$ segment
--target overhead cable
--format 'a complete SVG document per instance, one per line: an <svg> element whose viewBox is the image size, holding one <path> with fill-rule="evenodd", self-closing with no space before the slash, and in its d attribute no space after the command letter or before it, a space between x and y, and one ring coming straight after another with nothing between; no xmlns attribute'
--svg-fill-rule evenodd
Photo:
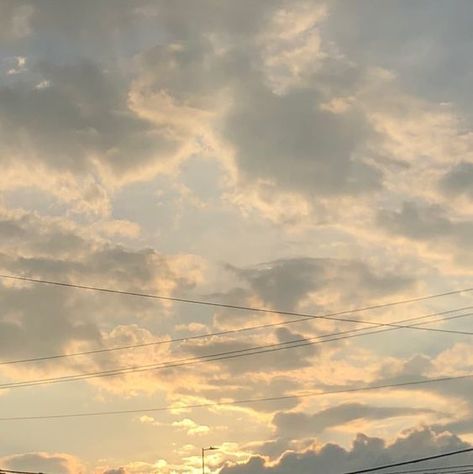
<svg viewBox="0 0 473 474"><path fill-rule="evenodd" d="M463 375L442 377L429 379L420 379L403 382L365 386L342 389L336 389L328 391L308 391L297 394L258 398L244 399L228 401L203 403L199 404L184 404L165 406L153 408L145 408L122 410L68 413L43 415L0 417L0 422L19 421L47 420L114 415L160 412L220 407L239 405L250 405L260 403L271 402L295 399L344 394L362 392L409 387L420 387L425 385L472 379L473 373L468 373ZM356 474L354 473L345 473L348 474Z"/></svg>
<svg viewBox="0 0 473 474"><path fill-rule="evenodd" d="M123 375L148 371L168 369L224 360L229 360L290 349L320 344L368 335L381 333L396 330L402 328L410 328L415 325L405 326L393 327L385 329L363 331L363 329L356 329L339 333L335 333L331 335L346 334L339 337L334 337L321 340L319 335L313 338L304 338L285 342L228 351L181 359L159 364L152 364L137 366L124 367L102 371L75 374L48 378L38 379L0 384L1 390L67 382L80 381L99 378ZM455 315L443 320L453 319L457 319L461 317L471 316L473 313ZM430 316L426 315L409 319L413 320L418 320ZM415 324L426 324L437 323L439 320ZM473 333L461 332L462 335L466 334L473 335Z"/></svg>

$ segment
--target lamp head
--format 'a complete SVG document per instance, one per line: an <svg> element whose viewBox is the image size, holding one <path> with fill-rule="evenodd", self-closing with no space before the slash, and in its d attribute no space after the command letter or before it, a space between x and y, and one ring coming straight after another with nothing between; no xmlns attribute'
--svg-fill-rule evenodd
<svg viewBox="0 0 473 474"><path fill-rule="evenodd" d="M203 451L207 451L216 450L220 449L218 447L210 446L211 447L203 448L202 449Z"/></svg>

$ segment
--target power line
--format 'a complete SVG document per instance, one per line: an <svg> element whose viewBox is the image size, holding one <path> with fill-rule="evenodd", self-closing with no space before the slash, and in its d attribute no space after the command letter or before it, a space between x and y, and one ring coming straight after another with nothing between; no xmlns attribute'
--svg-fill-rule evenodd
<svg viewBox="0 0 473 474"><path fill-rule="evenodd" d="M331 313L320 315L315 315L304 313L265 308L229 304L200 300L177 297L173 297L114 289L61 282L51 280L41 279L11 275L0 274L0 278L30 282L34 283L101 292L161 300L222 308L275 314L291 316L304 317L311 319L325 319L355 322L360 322L356 320L337 319L333 317L336 316L389 307L416 302L473 291L473 287L455 290L413 298L400 300Z"/></svg>
<svg viewBox="0 0 473 474"><path fill-rule="evenodd" d="M451 470L447 467L441 468L442 469L433 470L429 467L424 468L426 469L413 470L397 471L393 471L389 470L386 474L396 474L400 473L405 474L473 474L472 468L464 470Z"/></svg>
<svg viewBox="0 0 473 474"><path fill-rule="evenodd" d="M305 338L281 343L277 343L243 349L241 349L171 361L168 363L146 365L112 369L105 371L101 371L56 377L44 379L39 379L1 384L0 389L4 389L28 387L39 385L44 385L65 382L80 381L84 380L114 376L147 371L167 369L223 360L227 360L296 348L315 345L335 341L342 340L365 335L376 334L396 330L402 328L413 328L413 326L397 326L385 329L361 332L364 329L356 329L339 333L335 333L329 336L340 334L351 334L343 336L320 340L319 336L312 338ZM471 316L473 313L452 316L442 320L455 319L462 317ZM433 315L426 315L417 317L411 318L405 321L411 321L431 317ZM418 324L426 324L435 323L438 321L431 321Z"/></svg>
<svg viewBox="0 0 473 474"><path fill-rule="evenodd" d="M324 337L331 337L333 338L320 340L320 336L312 338L303 338L285 342L228 351L201 356L175 360L167 363L146 365L112 369L105 371L101 371L41 379L27 381L13 382L0 385L0 389L5 389L23 387L73 381L79 381L88 379L122 375L132 373L181 367L195 364L215 361L226 360L295 348L314 345L357 337L365 335L375 334L395 330L401 328L412 328L417 325L405 326L394 327L382 330L362 332L363 328L325 335ZM437 314L433 314L410 318L404 321L412 321L424 319ZM443 320L457 319L463 317L471 316L473 313L468 313L459 315L452 316ZM440 321L424 322L424 324L435 323ZM342 335L342 337L333 337L332 336Z"/></svg>
<svg viewBox="0 0 473 474"><path fill-rule="evenodd" d="M471 469L466 471L431 471L427 469L424 469L422 472L425 474L473 474L473 472ZM390 474L391 474L391 472L387 473ZM405 471L408 472L410 471Z"/></svg>
<svg viewBox="0 0 473 474"><path fill-rule="evenodd" d="M13 470L3 469L0 468L0 474L6 473L11 474L46 474L41 472L22 471Z"/></svg>
<svg viewBox="0 0 473 474"><path fill-rule="evenodd" d="M307 345L311 345L358 336L382 332L387 331L372 331L353 335L353 333L358 333L364 330L363 328L357 329L308 338L297 339L280 343L275 343L262 346L256 346L244 349L240 349L179 360L161 364L150 364L142 366L137 366L118 368L104 371L89 373L75 374L45 379L37 379L29 381L12 382L0 385L1 389L39 385L49 383L53 383L71 381L75 381L104 376L120 375L128 373L177 367L203 362L207 362L252 355L278 350L301 347ZM473 313L468 313L448 317L438 321L429 321L415 325L403 326L394 326L391 330L401 328L412 328L424 324L428 324L471 316ZM438 315L440 313L433 313L408 319L400 322L421 320ZM341 335L352 334L351 336L329 339L321 339ZM458 334L472 334L462 331ZM453 312L454 310L443 312L446 313ZM262 350L268 348L274 349Z"/></svg>
<svg viewBox="0 0 473 474"><path fill-rule="evenodd" d="M360 474L382 470L390 468L395 467L417 463L452 456L472 452L473 448L468 448L464 449L455 451L422 458L419 458L407 461L400 462L388 465L384 465L372 468L348 472L343 474Z"/></svg>
<svg viewBox="0 0 473 474"><path fill-rule="evenodd" d="M463 464L461 465L442 466L434 467L429 467L428 470L431 471L435 471L456 470L469 468L473 468L473 464ZM425 469L408 470L398 471L392 471L388 474L404 474L421 473L425 472L427 468Z"/></svg>
<svg viewBox="0 0 473 474"><path fill-rule="evenodd" d="M0 362L0 366L7 365L31 362L38 362L48 360L61 359L66 358L125 350L175 343L220 336L234 334L252 330L284 325L308 320L305 318L286 322L273 323L262 325L204 334L166 340L161 340L130 345L84 351L67 354L59 354L14 360ZM427 331L440 332L455 334L471 335L472 333L461 331L442 329L417 327L415 326L409 326L409 328ZM382 323L360 320L356 321L361 324L367 324L377 327L390 327L401 328L396 322L392 323ZM465 310L472 309L473 306L466 306L440 312L432 313L426 316L439 316ZM324 337L335 335L344 334L350 331L343 332L319 336Z"/></svg>
<svg viewBox="0 0 473 474"><path fill-rule="evenodd" d="M283 326L310 320L314 318L302 318L293 320L279 322L247 327L209 333L165 340L158 340L145 343L134 344L122 346L107 347L103 348L64 354L59 354L7 361L0 362L0 366L7 365L31 362L37 362L47 360L67 358L88 355L133 349L188 341L228 335L278 326ZM473 308L472 306L459 309L468 309Z"/></svg>
<svg viewBox="0 0 473 474"><path fill-rule="evenodd" d="M236 400L223 402L212 402L199 404L185 405L175 405L152 408L146 408L122 410L72 413L45 415L5 417L0 417L0 421L25 421L55 419L87 417L113 415L159 412L165 412L175 410L209 408L221 406L248 405L256 403L279 401L302 398L352 393L413 386L420 386L430 384L469 379L473 378L473 373L458 376L454 376L431 379L424 379L388 384L375 385L345 389L326 391L308 391L298 394L258 398ZM356 474L368 471L359 471L356 473L345 473L348 474Z"/></svg>
<svg viewBox="0 0 473 474"><path fill-rule="evenodd" d="M389 474L473 474L472 468L458 470L450 468L445 466L440 468L428 468L417 470L395 471L389 471Z"/></svg>
<svg viewBox="0 0 473 474"><path fill-rule="evenodd" d="M444 468L439 468L435 470L431 468L427 468L418 470L394 471L389 471L389 474L396 474L400 473L405 474L472 474L473 472L472 468L466 469L457 470L453 469L449 469L448 467L442 467Z"/></svg>
<svg viewBox="0 0 473 474"><path fill-rule="evenodd" d="M241 306L197 300L169 297L90 286L80 285L41 279L0 274L0 278L10 279L57 286L133 296L212 306L259 312L263 312L282 315L298 316L298 319L223 331L160 341L108 348L104 348L67 354L59 354L43 356L0 362L0 366L5 365L56 359L110 352L162 344L166 344L216 336L220 336L302 322L315 319L319 319L377 326L389 326L389 323L378 323L366 320L342 318L336 317L343 315L420 301L456 294L473 291L473 287L441 293L363 307L318 315L269 309L270 308L257 308L245 306ZM447 332L447 330L428 328L421 328L421 330L430 330L438 332ZM457 309L471 309L473 305Z"/></svg>
<svg viewBox="0 0 473 474"><path fill-rule="evenodd" d="M431 470L430 468L426 468L426 469L414 471L400 471L407 474L409 473L426 474L473 474L473 470L469 469L470 470L450 470L446 469L440 470ZM390 472L386 474L394 474L391 470Z"/></svg>

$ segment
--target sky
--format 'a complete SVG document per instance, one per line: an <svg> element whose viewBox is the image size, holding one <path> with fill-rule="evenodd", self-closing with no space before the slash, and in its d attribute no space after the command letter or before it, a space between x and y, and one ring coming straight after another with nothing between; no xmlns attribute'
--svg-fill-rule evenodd
<svg viewBox="0 0 473 474"><path fill-rule="evenodd" d="M60 474L200 474L201 448L213 445L220 449L206 453L207 474L337 474L362 467L463 448L473 443L472 379L368 391L348 391L354 388L464 375L473 372L473 348L468 307L473 305L469 291L392 306L387 303L473 287L473 199L472 2L468 0L352 0L348 1L284 0L0 0L0 274L133 292L313 315L343 312L342 320L314 319L284 324L295 316L92 291L0 278L0 362L8 362L82 352L89 354L0 365L0 468ZM423 322L424 326L451 332L393 328L389 331L260 354L182 365L175 361L367 328L360 320L386 324L446 311ZM152 365L174 367L23 387L8 384ZM128 410L137 412L111 415L21 420L11 418ZM240 400L286 396L291 398L245 404ZM342 393L304 398L306 391ZM352 313L352 309L375 305L380 308ZM136 345L141 347L99 352L92 351ZM168 411L145 411L152 407L169 407Z"/></svg>

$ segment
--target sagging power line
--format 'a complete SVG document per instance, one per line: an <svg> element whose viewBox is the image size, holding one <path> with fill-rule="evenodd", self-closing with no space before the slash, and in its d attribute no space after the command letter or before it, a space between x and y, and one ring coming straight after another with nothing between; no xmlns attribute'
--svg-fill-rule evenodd
<svg viewBox="0 0 473 474"><path fill-rule="evenodd" d="M321 340L320 336L312 338L304 338L291 341L228 351L172 361L168 363L144 365L113 369L105 371L101 371L47 378L1 384L0 389L6 389L26 387L76 381L115 376L148 371L175 368L204 363L225 360L229 360L261 354L337 341L365 335L375 334L400 329L409 329L422 324L428 324L441 322L437 319L436 321L426 322L408 326L396 325L392 325L388 328L374 331L367 331L362 328L326 335L326 337L337 336L341 334L346 334L339 337L335 337ZM418 320L438 315L435 313L402 320L404 322ZM471 316L473 313L457 315L442 319L442 321ZM456 333L463 335L473 335L473 333L463 331Z"/></svg>
<svg viewBox="0 0 473 474"><path fill-rule="evenodd" d="M168 344L222 336L236 334L252 330L266 328L276 326L284 326L290 323L306 321L308 319L300 319L287 322L273 323L258 326L248 327L185 337L166 340L161 340L143 343L84 351L80 351L67 354L58 354L20 359L0 362L0 366L32 362L38 362L50 360L105 353ZM426 331L440 332L454 334L472 335L468 332L453 330L430 328L426 328L412 325L403 327L399 326L400 323L409 321L413 319L407 319L395 322L387 323L359 320L360 324L368 324L375 327L390 327L402 329L416 329ZM425 317L429 317L440 316L466 310L473 309L473 306L466 306L429 314L415 319L421 319ZM327 337L362 330L366 328L359 329L324 335L318 337ZM463 314L461 317L468 316Z"/></svg>
<svg viewBox="0 0 473 474"><path fill-rule="evenodd" d="M16 360L0 362L0 365L14 364L72 357L102 353L177 342L182 342L190 340L231 334L303 322L315 319L320 319L341 322L370 325L375 327L382 326L389 326L396 323L382 323L350 318L340 318L339 316L376 309L394 306L473 291L473 288L467 288L413 298L389 302L319 315L296 312L291 312L274 309L244 306L181 298L170 297L91 286L81 285L62 282L11 275L0 274L0 278L9 279L56 286L132 296L210 306L282 315L298 316L298 319L235 329L167 340L108 348L103 348L67 354L57 354L27 358ZM472 305L438 314L469 309L473 308ZM431 330L437 332L449 332L446 330L427 328L421 328L421 330Z"/></svg>
<svg viewBox="0 0 473 474"><path fill-rule="evenodd" d="M424 473L427 469L432 472L441 471L443 472L449 470L453 471L454 470L456 471L468 469L469 471L473 470L473 464L462 464L460 465L453 465L445 466L431 467L423 469L406 470L398 471L390 471L389 474L405 474Z"/></svg>
<svg viewBox="0 0 473 474"><path fill-rule="evenodd" d="M131 296L198 305L248 311L292 316L305 317L309 319L326 319L339 321L359 322L359 320L336 319L336 316L395 306L469 292L473 292L473 287L471 287L406 299L394 301L367 306L320 315L316 315L298 312L280 310L276 309L255 307L222 303L200 300L158 295L136 292L112 289L100 287L75 284L42 279L10 275L0 274L0 278L23 281L34 283L101 292L113 294L118 294Z"/></svg>
<svg viewBox="0 0 473 474"><path fill-rule="evenodd" d="M47 474L42 472L23 471L16 470L2 469L0 467L0 474Z"/></svg>
<svg viewBox="0 0 473 474"><path fill-rule="evenodd" d="M432 384L472 379L473 373L462 375L452 376L429 379L420 379L403 382L387 384L374 385L327 391L308 391L298 394L286 395L260 398L244 399L221 402L213 402L198 404L185 404L151 408L145 408L124 410L104 411L74 413L7 417L0 417L0 422L19 421L50 420L58 419L130 414L160 412L164 412L187 409L196 409L242 405L247 405L304 398L308 398L362 392L389 389L422 386Z"/></svg>
<svg viewBox="0 0 473 474"><path fill-rule="evenodd" d="M344 473L345 474L362 474L379 471L401 466L419 463L442 458L454 456L467 453L473 452L473 448L467 448L455 451L421 458L418 458L406 461L403 461L387 465L383 465L375 467Z"/></svg>

